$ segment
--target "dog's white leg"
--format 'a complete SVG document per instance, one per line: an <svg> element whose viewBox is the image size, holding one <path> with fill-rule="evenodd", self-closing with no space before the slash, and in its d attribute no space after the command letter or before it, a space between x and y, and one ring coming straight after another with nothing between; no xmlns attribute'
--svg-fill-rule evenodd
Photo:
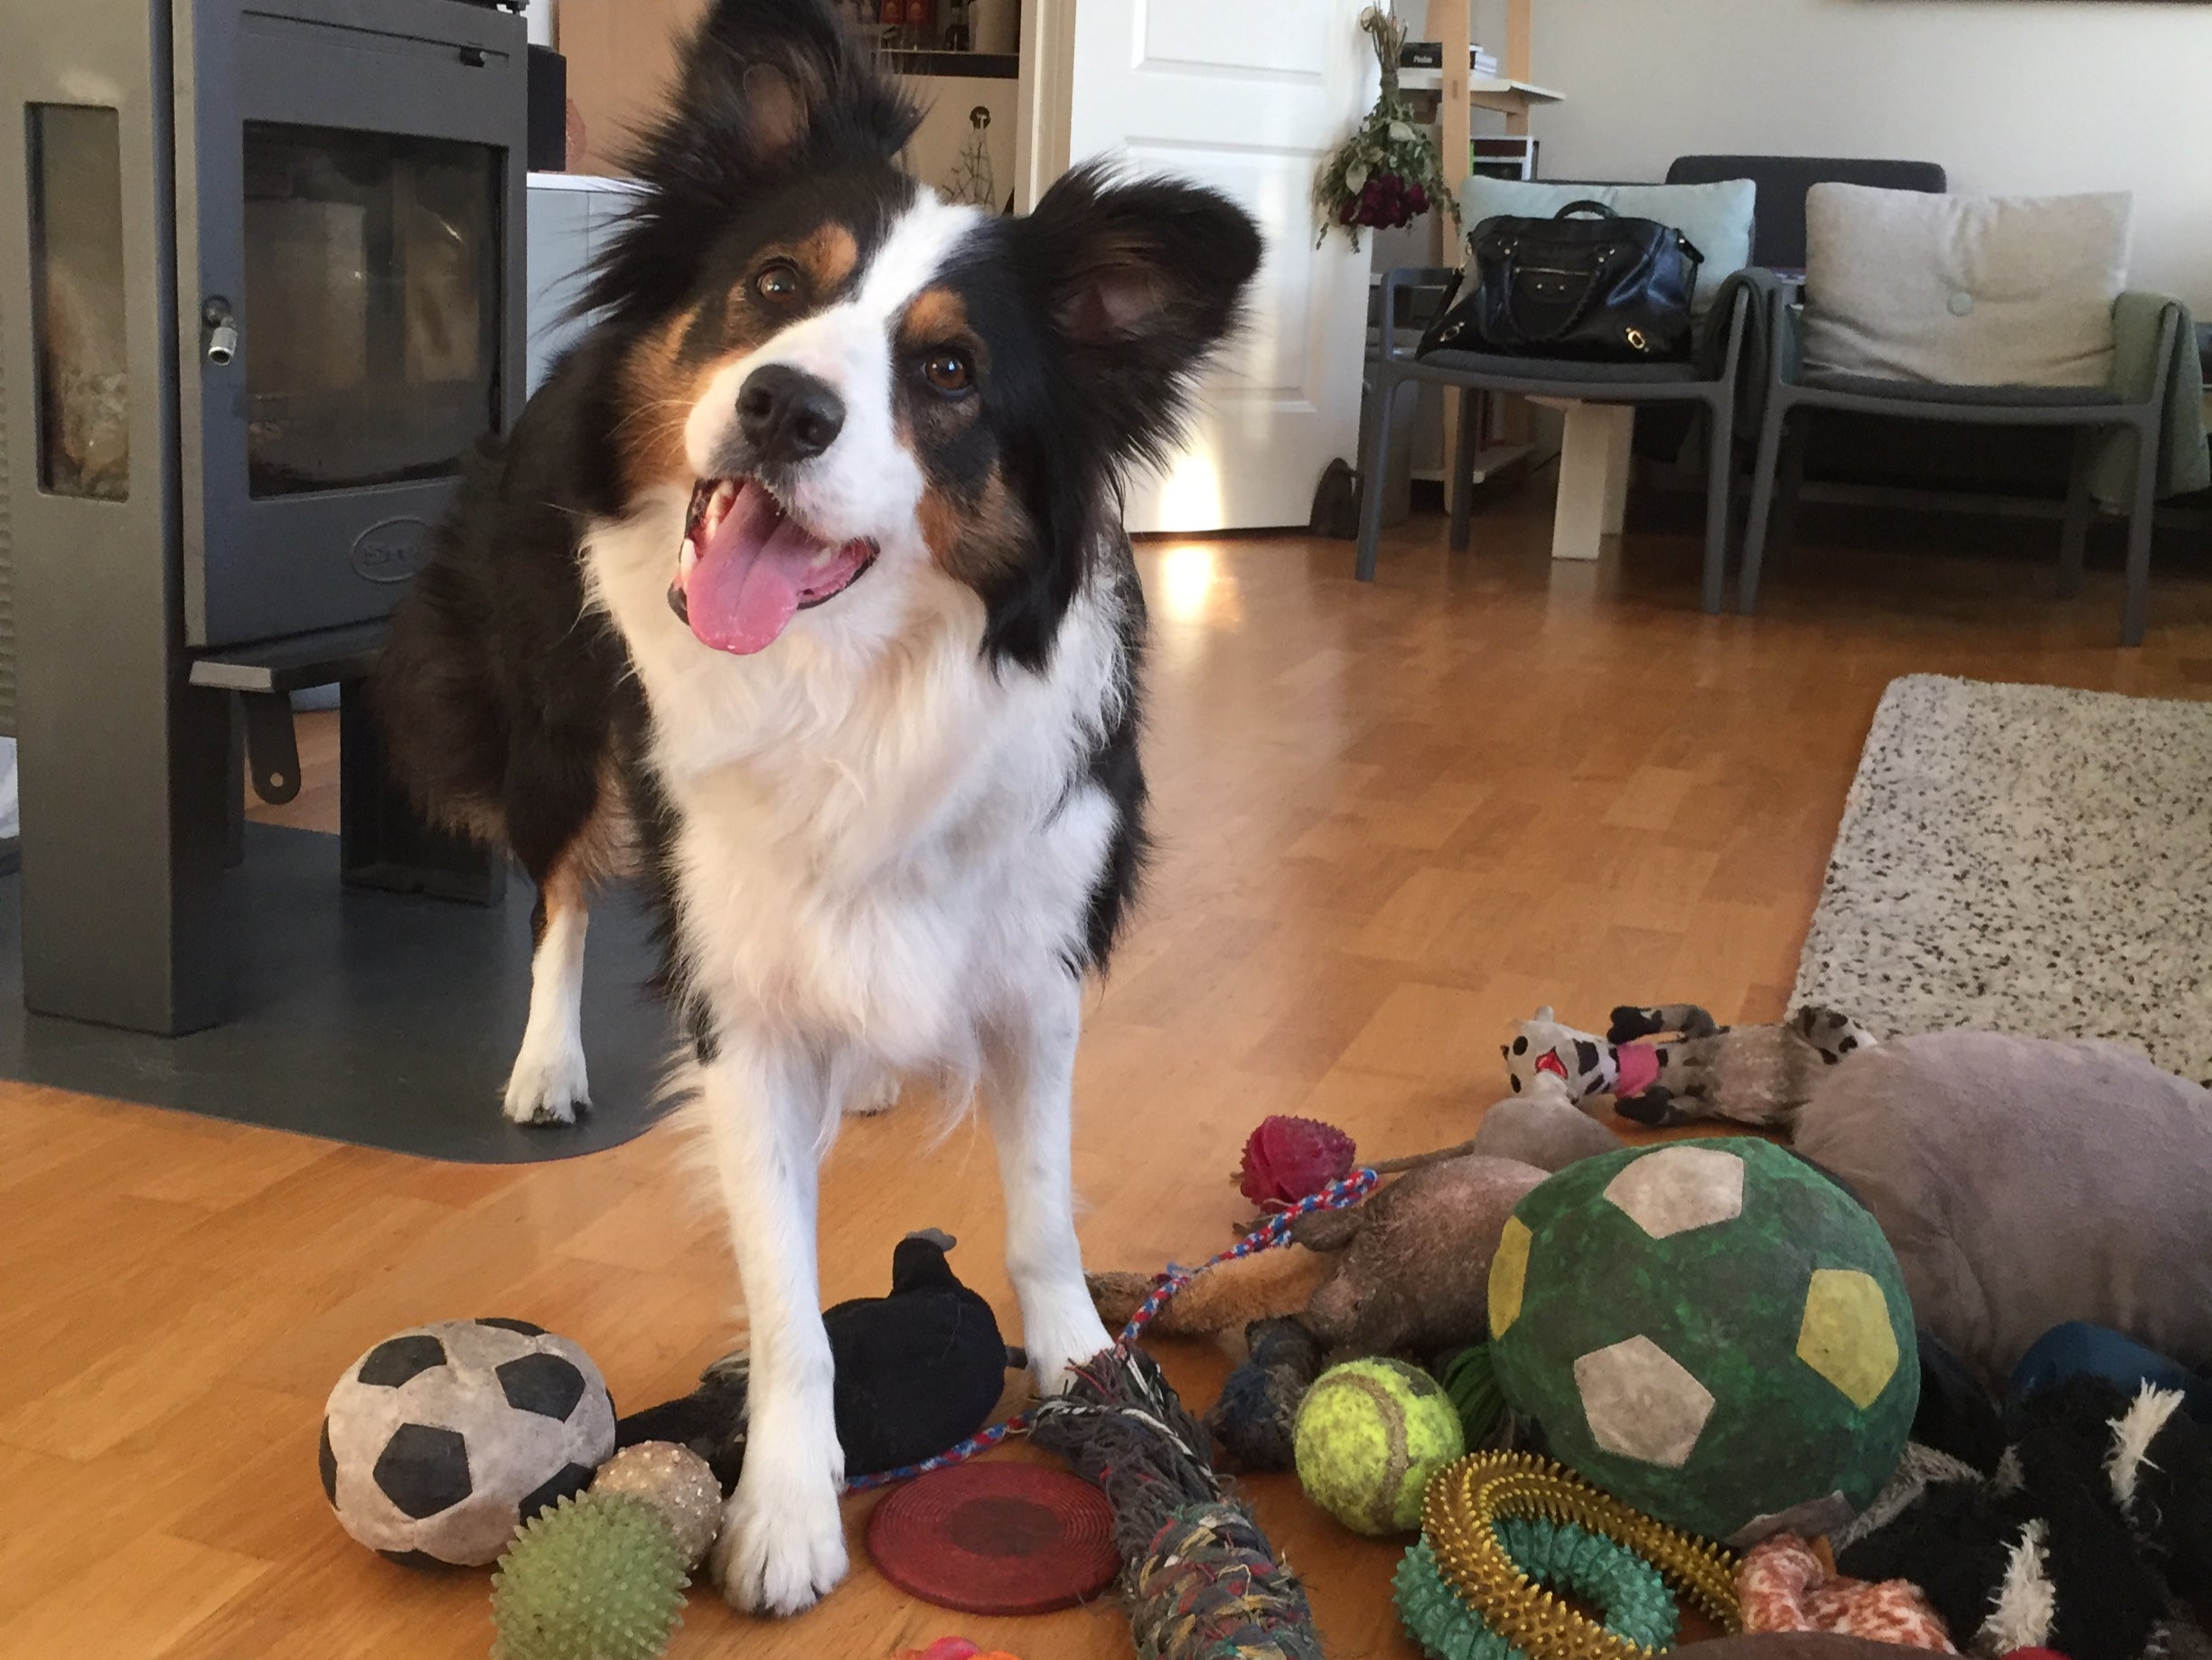
<svg viewBox="0 0 2212 1660"><path fill-rule="evenodd" d="M831 1100L822 1068L801 1056L737 1036L722 1040L719 1055L703 1068L702 1095L748 1313L750 1359L747 1447L740 1483L727 1505L715 1553L715 1570L726 1599L744 1609L785 1615L804 1611L844 1577L848 1564L839 1500L844 1458L834 1430L831 1355L820 1311L816 1230L819 1159L842 1101Z"/></svg>
<svg viewBox="0 0 2212 1660"><path fill-rule="evenodd" d="M580 879L565 865L549 873L539 894L544 923L532 955L530 1009L523 1038L505 1089L504 1114L517 1124L569 1124L590 1102L580 1024L580 1008L588 910Z"/></svg>
<svg viewBox="0 0 2212 1660"><path fill-rule="evenodd" d="M1081 1024L1081 981L1070 972L1046 972L1024 1004L1009 1010L990 1033L983 1092L999 1157L1008 1221L1006 1262L1023 1312L1024 1340L1041 1392L1056 1393L1066 1385L1069 1366L1092 1358L1112 1344L1086 1290L1074 1225L1072 1166L1073 1076Z"/></svg>
<svg viewBox="0 0 2212 1660"><path fill-rule="evenodd" d="M846 1114L857 1117L876 1117L887 1112L898 1103L902 1092L902 1082L896 1074L885 1071L868 1076L847 1093Z"/></svg>

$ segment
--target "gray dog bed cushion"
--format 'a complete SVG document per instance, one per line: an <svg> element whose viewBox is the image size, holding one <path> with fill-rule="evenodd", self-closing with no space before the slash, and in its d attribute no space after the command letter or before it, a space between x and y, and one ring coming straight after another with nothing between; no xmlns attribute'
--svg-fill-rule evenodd
<svg viewBox="0 0 2212 1660"><path fill-rule="evenodd" d="M1824 1077L1798 1122L1795 1150L1846 1183L1873 1213L1898 1256L1918 1321L1997 1389L2029 1346L2054 1326L2076 1319L2112 1327L2196 1369L2212 1363L2212 1095L2122 1046L1954 1031L1907 1036L1852 1056Z"/></svg>

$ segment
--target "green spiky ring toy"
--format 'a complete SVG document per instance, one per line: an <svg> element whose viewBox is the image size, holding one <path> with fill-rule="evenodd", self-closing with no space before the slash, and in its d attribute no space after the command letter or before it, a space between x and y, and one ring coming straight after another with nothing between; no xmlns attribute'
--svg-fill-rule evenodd
<svg viewBox="0 0 2212 1660"><path fill-rule="evenodd" d="M1661 1573L1627 1547L1576 1525L1510 1516L1495 1524L1499 1543L1530 1583L1570 1595L1600 1611L1605 1630L1643 1649L1660 1654L1673 1646L1679 1628L1679 1608ZM1443 1577L1429 1543L1422 1540L1409 1550L1395 1577L1395 1600L1407 1630L1438 1660L1514 1660L1521 1653L1468 1607Z"/></svg>
<svg viewBox="0 0 2212 1660"><path fill-rule="evenodd" d="M1731 1559L1725 1551L1657 1523L1573 1477L1549 1460L1516 1453L1480 1453L1464 1458L1432 1479L1423 1497L1423 1540L1401 1570L1398 1592L1409 1628L1431 1652L1457 1660L1501 1660L1518 1653L1535 1660L1642 1660L1673 1643L1673 1590L1686 1597L1730 1632L1740 1627ZM1604 1608L1604 1623L1579 1613L1561 1592ZM1653 1579L1666 1607L1664 1617L1652 1595Z"/></svg>

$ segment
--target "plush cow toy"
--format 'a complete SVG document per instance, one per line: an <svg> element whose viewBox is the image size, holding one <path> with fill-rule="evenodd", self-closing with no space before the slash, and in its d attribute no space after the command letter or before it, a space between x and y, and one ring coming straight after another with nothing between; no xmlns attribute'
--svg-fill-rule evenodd
<svg viewBox="0 0 2212 1660"><path fill-rule="evenodd" d="M1622 1044L1557 1023L1551 1007L1546 1006L1521 1025L1512 1041L1502 1047L1514 1094L1529 1093L1538 1078L1548 1073L1563 1082L1571 1099L1578 1102L1596 1093L1634 1097L1656 1082L1660 1070L1655 1045L1627 1043L1628 1055L1624 1059Z"/></svg>
<svg viewBox="0 0 2212 1660"><path fill-rule="evenodd" d="M1573 1099L1609 1093L1620 1115L1654 1128L1714 1118L1785 1130L1792 1126L1823 1069L1876 1042L1873 1035L1844 1015L1815 1005L1802 1006L1783 1023L1734 1027L1718 1025L1708 1012L1692 1005L1617 1007L1604 1038L1557 1024L1549 1007L1523 1025L1504 1051L1515 1093L1524 1093L1546 1072L1562 1080Z"/></svg>

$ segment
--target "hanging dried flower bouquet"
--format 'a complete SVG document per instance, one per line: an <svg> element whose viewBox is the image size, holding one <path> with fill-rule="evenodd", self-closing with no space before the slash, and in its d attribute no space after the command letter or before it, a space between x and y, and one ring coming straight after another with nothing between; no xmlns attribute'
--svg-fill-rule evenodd
<svg viewBox="0 0 2212 1660"><path fill-rule="evenodd" d="M1457 224L1459 210L1443 183L1438 145L1399 88L1399 62L1405 38L1405 26L1373 5L1361 14L1360 27L1373 38L1382 70L1382 95L1365 120L1325 162L1315 182L1315 201L1323 242L1332 230L1344 229L1355 249L1360 244L1360 228L1395 229L1441 202Z"/></svg>

